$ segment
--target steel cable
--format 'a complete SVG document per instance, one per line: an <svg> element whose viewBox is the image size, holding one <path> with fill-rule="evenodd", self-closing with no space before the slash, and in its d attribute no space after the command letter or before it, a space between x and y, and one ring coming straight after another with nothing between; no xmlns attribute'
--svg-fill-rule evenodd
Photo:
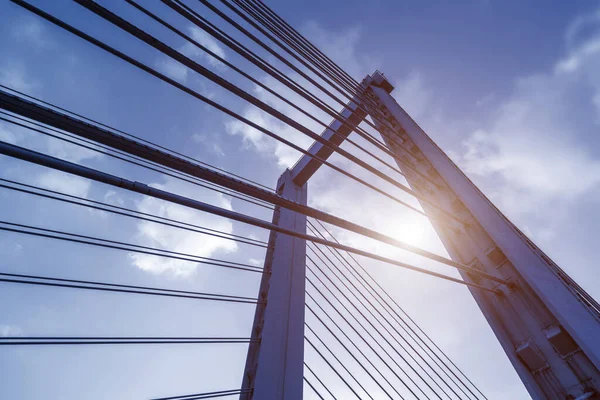
<svg viewBox="0 0 600 400"><path fill-rule="evenodd" d="M322 381L319 377L306 362L304 362L304 366L308 369L320 384L324 387L334 400L338 400L336 398L330 390Z"/></svg>
<svg viewBox="0 0 600 400"><path fill-rule="evenodd" d="M92 123L103 127L104 128L145 143L149 145L191 161L221 172L233 177L261 187L272 192L276 191L272 188L244 177L199 160L156 143L118 129L111 126L90 118L58 106L7 86L0 84L0 88L4 88L36 102L67 113L74 116L84 119Z"/></svg>
<svg viewBox="0 0 600 400"><path fill-rule="evenodd" d="M367 396L373 400L373 398L360 382L348 369L344 364L335 354L330 348L316 333L306 322L305 325L309 330L315 337L319 342L346 372L358 385Z"/></svg>
<svg viewBox="0 0 600 400"><path fill-rule="evenodd" d="M361 295L371 307L370 308L360 299L355 294L355 298L371 317L378 322L385 331L411 359L444 394L450 398L450 396L438 383L423 366L414 357L412 353L407 350L403 344L398 341L398 340L383 323L381 319L375 316L372 310L375 310L382 318L386 319L377 309L377 308L364 294L323 251L319 246L313 246L312 251L316 248L319 252L327 261L326 263L318 254L314 253L320 260L334 275L344 287L348 293L353 294L352 290L345 282L341 280L339 275L334 272L333 267L337 270L353 288L355 293L360 293ZM413 372L417 373L412 366L396 349L396 348L379 329L375 327L371 321L359 310L357 305L347 296L345 291L340 288L328 277L334 286L355 308L359 313L400 357L413 369ZM414 347L396 330L396 332L403 341L431 370L457 397L458 395L432 367ZM422 378L428 387L441 399L435 390ZM310 226L309 229L314 235L318 235Z"/></svg>
<svg viewBox="0 0 600 400"><path fill-rule="evenodd" d="M475 283L465 281L385 257L348 246L318 238L292 230L283 228L275 224L250 216L171 193L139 182L135 182L90 168L7 143L0 141L0 153L16 158L66 172L138 193L165 200L191 208L228 218L255 226L276 231L313 242L330 246L391 264L397 266L465 285L496 293L498 289L486 287ZM506 281L481 271L464 266L453 261L426 251L395 240L389 237L360 226L356 226L359 232L371 233L385 241L389 240L398 247L405 248L429 258L468 272L472 272L485 277L500 284L506 284ZM345 221L341 226L348 225L351 230L356 225ZM311 211L311 213L303 213L309 217L314 209L304 206L301 208ZM329 219L328 214L323 214Z"/></svg>
<svg viewBox="0 0 600 400"><path fill-rule="evenodd" d="M163 53L219 85L231 93L241 98L284 123L294 128L303 134L317 141L352 162L376 176L418 199L446 216L462 223L460 218L417 193L395 179L373 167L359 158L339 147L334 145L302 124L289 117L283 113L205 67L174 49L131 23L91 0L73 0L102 18ZM419 210L396 197L338 167L338 171L367 187L405 206L417 211ZM315 156L300 147L301 152ZM282 138L272 133L275 137Z"/></svg>
<svg viewBox="0 0 600 400"><path fill-rule="evenodd" d="M0 224L9 226L0 226L0 230L66 241L82 244L86 244L101 247L128 251L143 254L203 264L246 271L262 273L262 268L251 265L221 260L184 253L138 245L129 243L99 238L86 235L75 234L66 232L4 221L0 221Z"/></svg>
<svg viewBox="0 0 600 400"><path fill-rule="evenodd" d="M119 344L218 344L246 344L253 341L249 338L232 338L210 337L49 337L33 336L29 337L21 336L14 337L4 336L0 336L0 346L29 345L96 345Z"/></svg>
<svg viewBox="0 0 600 400"><path fill-rule="evenodd" d="M179 290L135 285L126 285L95 281L79 280L41 276L0 272L0 282L59 287L112 292L118 292L132 294L140 294L171 297L205 300L254 304L259 304L258 299L246 297Z"/></svg>
<svg viewBox="0 0 600 400"><path fill-rule="evenodd" d="M305 335L305 339L313 349L325 362L330 368L354 394L358 399L362 399L354 389L339 372L331 363Z"/></svg>
<svg viewBox="0 0 600 400"><path fill-rule="evenodd" d="M247 394L253 391L250 389L234 389L230 390L216 391L213 392L199 393L187 395L174 396L157 398L151 400L197 400L213 398L231 396L241 394Z"/></svg>
<svg viewBox="0 0 600 400"><path fill-rule="evenodd" d="M352 345L365 360L390 387L399 397L403 398L396 388L386 377L367 355L361 349L359 345L354 342L348 335L331 316L308 291L305 292L308 297L331 322L337 329ZM317 319L321 324L352 357L356 362L382 390L390 399L394 399L383 386L371 373L362 362L360 362L356 356L333 331L330 327L307 303L306 307ZM325 298L322 293L321 296Z"/></svg>
<svg viewBox="0 0 600 400"><path fill-rule="evenodd" d="M262 89L276 97L276 98L300 112L326 129L329 129L329 125L314 116L285 97L245 72L194 39L160 18L132 0L125 0L134 7L186 40L208 54L215 59L244 77ZM342 138L346 141L392 170L397 173L412 181L412 179L408 177L399 169L358 144L345 135L340 134L337 130L332 130L333 134ZM336 120L353 129L357 126L350 126L347 120L337 119ZM395 153L385 149L386 154L396 157ZM339 114L333 118L341 117L341 114ZM424 176L424 178L432 183L428 178ZM402 163L404 163L400 160L396 160ZM414 184L419 184L415 181Z"/></svg>
<svg viewBox="0 0 600 400"><path fill-rule="evenodd" d="M190 183L194 185L218 192L264 208L273 209L271 205L258 199L252 198L246 195L226 190L217 186L201 180L195 177L184 174L175 170L111 148L73 135L67 132L64 132L0 111L0 114L9 116L24 121L28 123L60 134L76 140L71 140L15 121L2 117L0 119L15 125L86 149L135 165ZM86 145L80 142L92 144L92 146Z"/></svg>
<svg viewBox="0 0 600 400"><path fill-rule="evenodd" d="M483 393L476 386L417 324L392 297L362 265L350 253L346 253L349 258L370 278L370 282L360 274L349 261L346 260L337 249L334 249L336 253L340 255L347 265L353 269L362 282L368 286L372 295L376 298L382 307L409 336L417 336L425 347L469 392L472 396L477 397L470 388L454 371L446 362L447 360L469 384L485 399L487 399ZM319 221L315 220L331 239L339 243L333 234ZM432 358L438 367L452 380L445 370ZM437 353L431 348L427 342L431 343L434 348L441 354L446 361ZM406 318L415 326L415 329L403 319ZM405 325L410 332L405 331ZM372 286L371 283L375 284L376 288ZM405 317L400 316L401 312ZM464 395L469 396L463 391ZM325 237L322 233L320 236ZM392 304L396 305L393 308ZM385 298L382 294L385 294Z"/></svg>
<svg viewBox="0 0 600 400"><path fill-rule="evenodd" d="M134 218L167 226L185 230L196 233L203 234L237 242L265 248L267 247L267 243L265 242L213 229L143 212L123 207L92 200L85 198L18 182L0 178L0 182L6 182L13 184L40 191L39 192L2 184L0 183L0 187L20 192L54 200L65 202L115 214ZM65 198L43 193L50 193L66 197Z"/></svg>
<svg viewBox="0 0 600 400"><path fill-rule="evenodd" d="M421 393L426 399L431 399L396 360L379 340L375 336L371 331L364 326L356 315L352 313L344 303L319 276L315 273L313 269L307 266L307 268L323 286L337 301L342 307L362 329L366 334L383 352L391 361ZM307 256L307 258L350 304L359 314L363 320L367 321L376 332L413 372L435 393L431 387L406 359L366 317L363 313L321 268L313 259ZM405 386L417 399L419 398L403 379L388 365L378 353L376 353L385 364ZM322 259L313 250L313 254L325 265Z"/></svg>
<svg viewBox="0 0 600 400"><path fill-rule="evenodd" d="M419 399L419 397L413 390L388 363L384 358L369 342L347 318L343 314L325 295L309 277L307 280L311 285L325 300L354 332L369 348L408 391L412 393L415 398ZM307 270L311 272L316 279L322 284L325 289L332 294L332 295L345 310L349 312L345 306L325 284L313 270L307 265ZM382 348L383 352L394 362L394 360L380 344L375 339L374 341L378 347ZM373 337L363 328L359 321L358 324L373 340ZM400 370L411 380L412 380L400 366ZM317 265L308 257L307 258L313 265Z"/></svg>

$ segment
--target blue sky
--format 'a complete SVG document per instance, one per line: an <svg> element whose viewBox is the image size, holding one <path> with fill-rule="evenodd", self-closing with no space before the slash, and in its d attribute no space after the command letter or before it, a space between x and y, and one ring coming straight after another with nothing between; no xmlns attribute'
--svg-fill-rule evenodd
<svg viewBox="0 0 600 400"><path fill-rule="evenodd" d="M550 5L544 1L379 1L346 1L268 2L272 7L358 80L378 68L396 85L395 98L481 188L531 238L596 298L600 297L596 257L600 171L600 4L577 0ZM0 3L0 83L273 187L283 170L300 156L175 89L6 2ZM190 393L238 387L246 351L238 345L98 348L1 348L2 398L103 398L126 399ZM35 289L4 284L0 293L0 335L146 335L247 336L252 317L252 307L52 289ZM529 398L466 288L375 263L365 262L384 286L491 399ZM4 232L0 234L0 267L6 271L180 288L255 296L258 275L38 239ZM93 235L243 262L262 264L261 249L188 233L1 190L1 219ZM445 255L432 229L421 218L323 168L308 185L311 205ZM36 1L39 6L305 147L312 142L98 19L74 3ZM122 192L99 184L2 157L0 173L3 177L263 239L266 232ZM0 139L270 220L269 211L54 140L0 122ZM124 15L203 64L321 133L321 128L164 31L120 1L106 1L108 7ZM147 6L275 89L280 86L157 2ZM449 270L397 250L336 231L342 241L444 272ZM363 177L369 176L335 155L331 160ZM325 122L330 118L315 112Z"/></svg>

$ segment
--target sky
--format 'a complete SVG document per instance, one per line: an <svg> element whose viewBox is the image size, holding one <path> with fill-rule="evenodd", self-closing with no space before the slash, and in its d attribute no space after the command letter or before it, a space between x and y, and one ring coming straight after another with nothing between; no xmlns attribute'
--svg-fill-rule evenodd
<svg viewBox="0 0 600 400"><path fill-rule="evenodd" d="M358 80L378 69L396 86L392 95L495 204L523 231L595 298L599 298L600 277L595 266L600 195L600 3L585 1L570 2L470 0L452 2L379 0L370 2L346 1L267 2L271 7ZM0 4L0 83L274 188L278 176L298 159L300 154L6 1ZM164 346L0 348L1 398L120 399L149 398L239 387L246 347L239 345L174 345ZM0 292L0 336L78 336L248 336L253 316L252 306L32 287L3 283ZM433 339L491 399L525 399L529 397L468 291L462 286L365 260L364 265ZM0 236L1 272L26 273L251 296L257 295L258 274L1 232ZM24 195L2 188L0 219L262 266L264 249ZM447 254L429 224L419 216L323 167L308 184L310 205L443 255ZM108 24L73 2L62 1L32 3L143 61L167 75L306 148L312 141ZM264 231L1 156L0 177L26 183L263 240L268 236ZM0 139L270 221L269 210L150 171L0 121ZM323 128L153 23L122 1L105 1L106 6L143 27L188 56L320 133ZM148 2L148 7L275 90L282 86L158 2ZM334 229L335 236L345 243L456 276L455 272L407 253ZM332 156L331 161L415 204L417 203L338 156ZM197 3L189 1L209 19L222 23ZM314 110L319 119L329 123L329 116ZM359 155L347 142L342 148ZM307 358L316 364L314 354L307 350ZM291 93L287 99L304 104Z"/></svg>

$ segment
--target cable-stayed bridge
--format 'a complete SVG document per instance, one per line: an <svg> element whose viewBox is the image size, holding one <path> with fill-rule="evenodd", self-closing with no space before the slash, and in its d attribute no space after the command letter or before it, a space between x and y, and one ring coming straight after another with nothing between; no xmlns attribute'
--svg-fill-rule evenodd
<svg viewBox="0 0 600 400"><path fill-rule="evenodd" d="M2 234L39 238L44 247L76 246L119 254L150 266L157 259L227 271L227 279L255 284L253 296L227 291L227 285L205 291L86 278L46 273L27 273L6 269L0 272L0 282L26 290L56 289L154 298L156 302L177 299L207 303L207 310L219 303L240 306L250 322L244 336L210 335L161 336L85 335L6 335L0 338L1 346L41 349L49 346L78 348L82 345L145 346L148 353L157 345L213 346L217 358L225 346L242 347L246 362L217 373L230 376L234 368L241 370L239 385L189 393L157 394L156 398L181 400L235 397L243 399L385 399L486 399L486 394L405 311L370 271L373 262L467 287L532 399L600 399L600 305L497 209L389 94L395 89L383 73L376 71L358 82L261 1L253 0L186 1L166 0L151 5L132 0L122 2L126 9L88 0L76 0L69 6L136 40L139 46L159 53L250 107L314 143L305 147L289 135L267 128L264 124L146 62L63 17L27 1L10 0L29 13L102 53L208 106L203 112L220 113L301 155L272 187L217 167L154 140L107 125L11 87L0 87L0 120L18 129L95 153L120 164L119 173L85 165L64 155L36 150L15 141L0 142L1 155L97 183L112 191L188 212L211 215L215 224L200 225L187 219L187 214L163 213L104 200L93 200L66 189L56 190L25 180L0 179L2 190L31 199L143 222L156 239L163 230L178 230L193 234L194 240L225 244L264 256L264 264L137 243L105 235L69 230L67 222L50 226L29 220L7 219L0 221ZM334 172L336 179L345 179L394 206L380 210L357 201L358 212L392 214L395 207L428 219L450 257L441 255L311 204L310 179L324 169ZM135 168L162 175L196 188L247 204L247 212L163 187L127 174ZM395 256L360 245L367 242L402 250L405 258ZM207 36L237 56L231 59L207 44ZM262 232L262 236L232 232L231 223ZM202 38L181 27L190 24L202 32ZM186 42L184 49L168 44L175 38ZM198 387L213 387L201 375ZM256 71L267 75L269 80L257 79ZM255 91L247 90L240 82L254 85ZM198 53L210 61L198 62Z"/></svg>

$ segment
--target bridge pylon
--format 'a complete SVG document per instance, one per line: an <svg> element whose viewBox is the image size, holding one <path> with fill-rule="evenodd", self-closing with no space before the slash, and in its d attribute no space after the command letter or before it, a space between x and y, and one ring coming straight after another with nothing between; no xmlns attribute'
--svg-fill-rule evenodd
<svg viewBox="0 0 600 400"><path fill-rule="evenodd" d="M364 104L370 112L382 114L389 124L376 123L383 139L396 156L397 165L407 177L412 189L424 198L459 217L464 223L457 223L427 204L420 202L427 215L436 217L431 222L452 259L509 281L509 285L498 284L459 270L464 280L481 284L499 290L496 294L468 287L473 296L524 384L534 399L577 399L600 398L600 305L578 285L495 207L492 203L433 141L390 95L393 87L383 74L376 72L361 83L367 100Z"/></svg>

